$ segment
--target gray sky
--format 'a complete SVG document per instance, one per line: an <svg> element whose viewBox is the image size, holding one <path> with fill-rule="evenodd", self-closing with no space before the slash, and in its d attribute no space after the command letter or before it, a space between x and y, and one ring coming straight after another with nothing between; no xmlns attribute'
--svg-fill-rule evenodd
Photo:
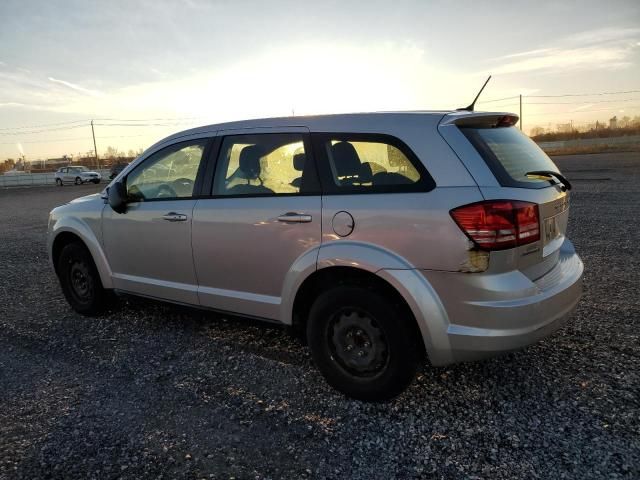
<svg viewBox="0 0 640 480"><path fill-rule="evenodd" d="M145 147L167 134L194 125L253 117L332 112L404 109L454 108L468 104L489 73L495 75L482 97L487 100L518 95L543 95L640 90L640 1L530 2L426 1L310 2L297 1L259 2L186 0L180 1L111 1L107 2L2 0L0 12L0 158L15 157L21 147L29 159L92 150L89 128L49 124L98 118L96 129L99 152L111 144L123 149ZM610 96L525 100L524 128L551 122L581 122L640 114L640 94ZM512 100L478 105L483 109L518 111ZM33 124L47 127L12 129ZM572 103L550 105L552 101Z"/></svg>

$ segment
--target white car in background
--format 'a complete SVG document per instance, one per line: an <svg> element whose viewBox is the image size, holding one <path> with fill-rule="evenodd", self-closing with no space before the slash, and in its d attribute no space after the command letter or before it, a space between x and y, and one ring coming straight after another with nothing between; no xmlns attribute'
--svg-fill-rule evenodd
<svg viewBox="0 0 640 480"><path fill-rule="evenodd" d="M101 174L91 170L84 166L71 166L67 167L63 167L58 169L55 174L55 181L58 186L61 186L65 183L73 183L77 185L80 185L84 183L91 182L97 184L101 182Z"/></svg>

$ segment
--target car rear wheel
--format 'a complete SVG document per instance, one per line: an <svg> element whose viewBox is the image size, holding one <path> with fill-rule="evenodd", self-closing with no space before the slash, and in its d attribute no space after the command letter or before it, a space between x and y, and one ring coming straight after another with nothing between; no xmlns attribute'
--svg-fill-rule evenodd
<svg viewBox="0 0 640 480"><path fill-rule="evenodd" d="M81 185L82 183L82 179L80 177L76 177L75 182L76 185Z"/></svg>
<svg viewBox="0 0 640 480"><path fill-rule="evenodd" d="M102 312L109 303L109 291L103 288L97 269L89 252L83 244L76 242L64 246L58 258L56 270L66 299L74 310L84 315L92 315Z"/></svg>
<svg viewBox="0 0 640 480"><path fill-rule="evenodd" d="M60 187L63 186L63 183L61 179L58 178L54 181L56 181L56 185Z"/></svg>
<svg viewBox="0 0 640 480"><path fill-rule="evenodd" d="M368 401L386 400L400 394L414 379L420 356L417 342L408 319L403 317L399 310L381 294L360 287L339 286L320 294L311 308L307 326L307 339L315 363L329 384L336 389L353 398Z"/></svg>

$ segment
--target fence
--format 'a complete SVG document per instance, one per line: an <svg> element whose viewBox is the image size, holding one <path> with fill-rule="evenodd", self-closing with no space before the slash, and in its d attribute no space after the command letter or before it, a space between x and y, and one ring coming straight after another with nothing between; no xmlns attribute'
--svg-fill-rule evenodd
<svg viewBox="0 0 640 480"><path fill-rule="evenodd" d="M640 135L634 135L630 136L595 138L577 139L542 142L538 142L539 146L544 149L553 149L581 147L603 146L640 144Z"/></svg>
<svg viewBox="0 0 640 480"><path fill-rule="evenodd" d="M7 175L0 175L0 188L24 186L34 186L55 185L55 175L54 171L49 173L26 173ZM108 180L110 174L110 170L97 170L102 176L102 181Z"/></svg>

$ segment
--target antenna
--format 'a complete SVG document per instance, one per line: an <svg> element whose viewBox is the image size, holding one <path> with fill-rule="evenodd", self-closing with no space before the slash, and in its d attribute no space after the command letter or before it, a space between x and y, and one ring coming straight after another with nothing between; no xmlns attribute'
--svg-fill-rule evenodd
<svg viewBox="0 0 640 480"><path fill-rule="evenodd" d="M468 111L473 112L474 110L475 104L479 97L491 78L491 74L487 79L482 87L471 104L468 106L464 108L459 108L456 110L461 111Z"/></svg>

